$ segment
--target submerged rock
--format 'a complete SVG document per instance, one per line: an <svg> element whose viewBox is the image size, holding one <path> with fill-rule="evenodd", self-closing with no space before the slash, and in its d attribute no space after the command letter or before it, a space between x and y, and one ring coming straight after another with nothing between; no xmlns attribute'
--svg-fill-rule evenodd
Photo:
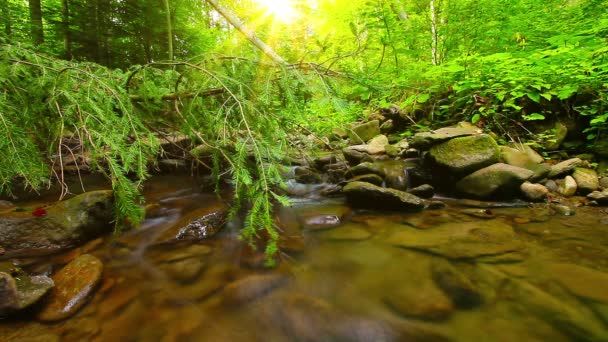
<svg viewBox="0 0 608 342"><path fill-rule="evenodd" d="M429 150L429 158L434 164L457 174L466 174L480 169L495 163L499 161L499 149L497 143L488 135L482 134L480 135L456 138L450 140L446 142L435 145Z"/></svg>
<svg viewBox="0 0 608 342"><path fill-rule="evenodd" d="M558 283L577 296L603 303L608 303L608 291L606 287L608 286L608 274L600 271L574 264L562 263L557 263L550 266L550 274Z"/></svg>
<svg viewBox="0 0 608 342"><path fill-rule="evenodd" d="M319 234L320 237L327 240L338 241L360 241L368 239L373 235L366 229L365 225L354 223L349 223L339 227Z"/></svg>
<svg viewBox="0 0 608 342"><path fill-rule="evenodd" d="M76 258L51 277L56 285L51 291L42 309L38 314L38 320L50 322L61 320L71 316L77 312L87 301L96 288L101 278L103 267L103 263L93 255L85 254Z"/></svg>
<svg viewBox="0 0 608 342"><path fill-rule="evenodd" d="M529 170L501 163L498 163L477 171L461 179L456 185L457 190L464 194L478 198L490 198L499 192L501 196L512 194L517 191L521 184L532 176L533 172Z"/></svg>
<svg viewBox="0 0 608 342"><path fill-rule="evenodd" d="M235 305L244 304L265 296L275 289L287 284L289 277L282 274L265 274L263 275L251 275L233 282L225 286L223 290L224 302Z"/></svg>
<svg viewBox="0 0 608 342"><path fill-rule="evenodd" d="M37 209L33 212L12 212L0 214L0 245L6 250L7 254L35 250L48 250L52 251L70 247L113 230L113 226L110 222L112 219L113 195L112 191L93 191L78 195L68 200L41 209Z"/></svg>
<svg viewBox="0 0 608 342"><path fill-rule="evenodd" d="M461 272L449 262L441 259L437 259L433 261L431 269L433 279L438 286L449 296L456 306L467 309L475 307L479 305L483 302L483 299L479 289L472 283L470 279Z"/></svg>
<svg viewBox="0 0 608 342"><path fill-rule="evenodd" d="M53 280L47 276L41 275L30 276L23 274L16 275L0 271L0 317L5 316L26 308L38 302L54 285Z"/></svg>
<svg viewBox="0 0 608 342"><path fill-rule="evenodd" d="M343 191L349 202L358 207L394 210L422 210L425 205L425 201L416 196L402 191L392 189L382 188L372 184L363 182L351 182L344 187Z"/></svg>
<svg viewBox="0 0 608 342"><path fill-rule="evenodd" d="M389 237L388 242L395 246L415 250L423 251L456 260L477 259L485 257L511 255L515 259L521 259L520 254L525 248L524 244L518 239L511 226L498 219L478 222L462 222L441 224L431 229L423 230L406 229L398 232ZM501 259L494 259L490 261L498 261Z"/></svg>

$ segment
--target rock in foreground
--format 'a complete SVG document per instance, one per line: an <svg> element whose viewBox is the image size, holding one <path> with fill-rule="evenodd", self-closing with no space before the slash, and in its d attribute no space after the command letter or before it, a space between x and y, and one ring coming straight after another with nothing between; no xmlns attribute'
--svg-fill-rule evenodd
<svg viewBox="0 0 608 342"><path fill-rule="evenodd" d="M456 184L456 187L459 192L472 197L486 199L491 197L499 192L502 197L507 194L517 191L522 183L532 177L533 171L517 167L502 163L498 163L477 171L465 177Z"/></svg>

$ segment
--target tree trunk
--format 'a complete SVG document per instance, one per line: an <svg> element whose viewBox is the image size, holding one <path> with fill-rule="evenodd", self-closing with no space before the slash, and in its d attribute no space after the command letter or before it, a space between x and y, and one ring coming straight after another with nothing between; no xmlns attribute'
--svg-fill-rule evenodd
<svg viewBox="0 0 608 342"><path fill-rule="evenodd" d="M204 0L209 4L223 17L234 27L239 31L255 46L259 49L277 64L286 65L286 61L280 56L269 46L262 41L257 36L253 31L249 29L241 22L239 18L219 4L217 0Z"/></svg>
<svg viewBox="0 0 608 342"><path fill-rule="evenodd" d="M12 33L11 20L10 9L8 0L2 0L0 3L1 16L4 23L4 30L7 37L10 37Z"/></svg>
<svg viewBox="0 0 608 342"><path fill-rule="evenodd" d="M32 40L35 45L41 45L44 41L44 35L42 17L41 0L28 0L29 3L30 21Z"/></svg>
<svg viewBox="0 0 608 342"><path fill-rule="evenodd" d="M72 46L70 27L69 0L62 0L62 30L64 45L64 55L65 59L71 59L72 57L71 44Z"/></svg>
<svg viewBox="0 0 608 342"><path fill-rule="evenodd" d="M435 0L430 0L430 8L431 30L431 49L432 65L439 65L438 52L438 44L437 21L437 15L435 3Z"/></svg>
<svg viewBox="0 0 608 342"><path fill-rule="evenodd" d="M174 61L173 40L171 12L170 7L169 0L163 0L163 4L166 14L167 28L168 50L168 59L172 61L173 59Z"/></svg>

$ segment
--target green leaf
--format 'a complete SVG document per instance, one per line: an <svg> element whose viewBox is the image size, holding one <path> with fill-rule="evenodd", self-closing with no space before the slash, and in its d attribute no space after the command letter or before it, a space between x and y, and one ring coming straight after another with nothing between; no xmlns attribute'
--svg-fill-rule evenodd
<svg viewBox="0 0 608 342"><path fill-rule="evenodd" d="M531 113L533 114L526 115L522 115L522 118L527 121L544 120L545 118L545 116L541 114L537 113Z"/></svg>
<svg viewBox="0 0 608 342"><path fill-rule="evenodd" d="M475 124L480 120L481 116L478 112L477 114L476 114L472 117L471 122L473 124Z"/></svg>
<svg viewBox="0 0 608 342"><path fill-rule="evenodd" d="M417 98L417 102L420 103L425 103L430 99L430 95L427 93L422 93L424 94L419 94Z"/></svg>
<svg viewBox="0 0 608 342"><path fill-rule="evenodd" d="M528 92L527 95L531 100L537 103L541 102L540 101L540 94L536 92Z"/></svg>

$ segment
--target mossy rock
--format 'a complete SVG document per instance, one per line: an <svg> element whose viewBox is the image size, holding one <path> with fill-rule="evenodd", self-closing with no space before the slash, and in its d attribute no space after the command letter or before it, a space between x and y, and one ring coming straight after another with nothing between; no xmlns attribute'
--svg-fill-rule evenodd
<svg viewBox="0 0 608 342"><path fill-rule="evenodd" d="M433 164L456 174L467 174L498 162L500 157L500 151L496 141L486 134L462 137L452 139L446 142L435 145L429 150L429 157Z"/></svg>

